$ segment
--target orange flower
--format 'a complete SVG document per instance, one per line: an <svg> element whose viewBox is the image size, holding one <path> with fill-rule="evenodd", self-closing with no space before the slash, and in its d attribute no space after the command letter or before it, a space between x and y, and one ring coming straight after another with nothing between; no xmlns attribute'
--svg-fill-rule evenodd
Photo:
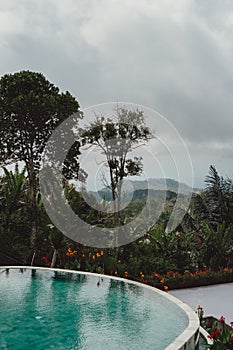
<svg viewBox="0 0 233 350"><path fill-rule="evenodd" d="M96 253L96 256L97 258L101 256L101 254L100 253Z"/></svg>
<svg viewBox="0 0 233 350"><path fill-rule="evenodd" d="M165 279L163 278L159 281L163 284L165 281Z"/></svg>
<svg viewBox="0 0 233 350"><path fill-rule="evenodd" d="M154 273L154 276L158 278L160 278L160 274L156 273Z"/></svg>
<svg viewBox="0 0 233 350"><path fill-rule="evenodd" d="M126 270L125 273L124 273L126 277L128 276L128 272Z"/></svg>
<svg viewBox="0 0 233 350"><path fill-rule="evenodd" d="M145 277L144 274L141 274L141 278L144 278Z"/></svg>
<svg viewBox="0 0 233 350"><path fill-rule="evenodd" d="M168 291L168 286L164 285L164 291L168 292L166 291Z"/></svg>
<svg viewBox="0 0 233 350"><path fill-rule="evenodd" d="M77 252L77 250L72 251L72 250L73 249L69 248L68 247L66 255L69 256L74 256Z"/></svg>

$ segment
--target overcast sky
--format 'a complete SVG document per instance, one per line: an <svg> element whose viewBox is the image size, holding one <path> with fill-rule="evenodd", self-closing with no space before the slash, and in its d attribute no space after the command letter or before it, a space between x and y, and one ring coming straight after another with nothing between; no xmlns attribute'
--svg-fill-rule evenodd
<svg viewBox="0 0 233 350"><path fill-rule="evenodd" d="M169 120L176 128L187 144L193 164L195 185L199 186L207 174L210 164L215 164L221 175L233 176L233 114L233 0L69 0L1 0L0 5L0 75L26 69L41 72L52 82L64 91L69 90L78 100L82 108L110 101L125 101L140 104L156 110ZM174 173L167 171L166 175L172 177Z"/></svg>

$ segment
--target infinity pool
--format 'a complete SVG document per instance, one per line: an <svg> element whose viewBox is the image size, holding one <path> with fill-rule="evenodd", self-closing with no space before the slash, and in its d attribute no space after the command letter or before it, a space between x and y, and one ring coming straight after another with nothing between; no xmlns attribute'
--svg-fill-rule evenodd
<svg viewBox="0 0 233 350"><path fill-rule="evenodd" d="M45 269L38 269L34 270L14 268L6 269L0 268L0 350L27 350L83 350L106 350L119 350L138 349L163 350L178 336L183 332L188 325L188 316L180 307L159 293L149 288L145 288L139 285L105 277L101 278L95 275L63 272Z"/></svg>

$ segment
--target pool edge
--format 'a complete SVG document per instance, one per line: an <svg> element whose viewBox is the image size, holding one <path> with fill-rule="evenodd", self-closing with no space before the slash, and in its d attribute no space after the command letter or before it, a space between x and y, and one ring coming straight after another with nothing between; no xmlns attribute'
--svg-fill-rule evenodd
<svg viewBox="0 0 233 350"><path fill-rule="evenodd" d="M73 273L77 274L93 276L107 278L114 280L122 281L127 283L131 283L135 285L155 291L172 302L178 306L185 312L189 319L189 323L185 330L169 345L164 350L197 350L198 348L200 323L197 314L185 303L179 299L163 291L149 285L143 284L143 283L124 278L101 274L82 271L65 269L44 267L30 266L0 266L0 269L22 269L41 270L62 272Z"/></svg>

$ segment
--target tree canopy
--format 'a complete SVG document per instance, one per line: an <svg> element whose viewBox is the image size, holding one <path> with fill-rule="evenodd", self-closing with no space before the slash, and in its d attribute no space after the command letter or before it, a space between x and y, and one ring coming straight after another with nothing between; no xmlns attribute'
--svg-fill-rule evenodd
<svg viewBox="0 0 233 350"><path fill-rule="evenodd" d="M79 104L73 96L68 91L65 93L60 93L59 88L55 86L46 79L43 74L29 71L23 71L13 74L6 74L0 80L0 133L1 139L0 158L1 164L5 165L17 161L24 161L30 178L31 168L38 168L41 155L46 142L54 128L64 120L75 112L79 112Z"/></svg>
<svg viewBox="0 0 233 350"><path fill-rule="evenodd" d="M43 74L29 71L23 71L12 74L6 74L0 80L0 137L1 141L0 154L0 164L4 166L15 162L24 161L29 182L31 205L31 211L30 215L32 228L32 247L35 243L37 222L36 205L36 194L38 190L37 176L40 165L41 158L45 145L53 130L62 122L75 113L80 117L82 116L79 108L79 103L68 91L65 93L60 93L59 88L55 86L46 79ZM72 158L72 162L64 164L67 170L66 172L71 178L71 167L77 171L79 167L77 157L79 152L76 152L77 156ZM77 145L73 145L77 150Z"/></svg>
<svg viewBox="0 0 233 350"><path fill-rule="evenodd" d="M102 116L96 116L96 120L85 128L81 133L82 143L94 145L100 149L106 158L106 163L109 170L110 180L110 184L107 185L107 179L102 179L106 182L104 184L112 190L112 199L120 198L120 194L122 181L125 177L139 175L143 169L142 158L135 156L130 159L129 154L132 150L146 142L153 136L152 133L146 125L143 111L137 110L128 110L122 107L121 108L117 107L115 110L116 114L113 118Z"/></svg>

